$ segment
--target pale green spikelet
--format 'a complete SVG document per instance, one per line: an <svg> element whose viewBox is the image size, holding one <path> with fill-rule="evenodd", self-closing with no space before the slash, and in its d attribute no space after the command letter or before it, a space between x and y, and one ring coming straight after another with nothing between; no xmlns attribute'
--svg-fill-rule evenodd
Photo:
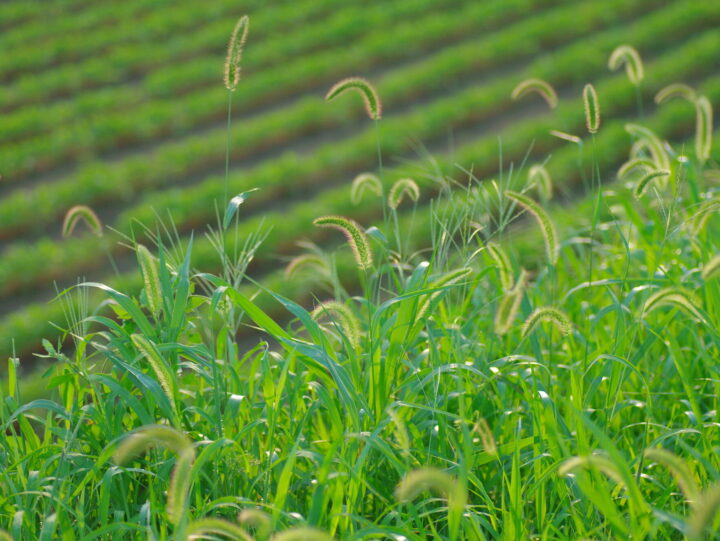
<svg viewBox="0 0 720 541"><path fill-rule="evenodd" d="M581 469L595 469L603 473L609 478L621 486L626 486L621 473L615 464L609 458L594 453L593 455L572 457L564 462L558 470L559 475L566 476L575 471Z"/></svg>
<svg viewBox="0 0 720 541"><path fill-rule="evenodd" d="M207 539L211 536L222 536L233 541L254 541L253 537L239 526L226 520L218 518L207 517L195 520L189 523L185 530L188 540L203 539Z"/></svg>
<svg viewBox="0 0 720 541"><path fill-rule="evenodd" d="M113 458L115 463L121 465L138 455L144 453L149 447L158 446L167 449L179 456L193 448L189 439L180 431L165 425L152 425L143 427L135 431L122 441L114 454Z"/></svg>
<svg viewBox="0 0 720 541"><path fill-rule="evenodd" d="M224 66L224 84L227 89L232 92L236 89L240 79L241 73L240 65L243 49L247 36L249 28L249 17L245 14L237 22L231 35L228 45L226 58Z"/></svg>
<svg viewBox="0 0 720 541"><path fill-rule="evenodd" d="M666 170L653 170L644 174L636 183L633 191L634 197L639 199L643 196L651 182L657 179L663 178L667 178L670 174L670 172Z"/></svg>
<svg viewBox="0 0 720 541"><path fill-rule="evenodd" d="M357 348L360 343L361 327L359 320L348 306L338 301L331 300L320 303L311 313L311 317L316 320L323 316L329 317L333 322L338 324L353 348Z"/></svg>
<svg viewBox="0 0 720 541"><path fill-rule="evenodd" d="M0 530L0 541L14 541L10 534L3 530Z"/></svg>
<svg viewBox="0 0 720 541"><path fill-rule="evenodd" d="M155 345L144 336L139 334L132 334L131 340L140 353L147 359L161 386L165 392L171 404L175 405L175 397L177 393L176 381L169 366L162 357Z"/></svg>
<svg viewBox="0 0 720 541"><path fill-rule="evenodd" d="M676 482L683 492L688 502L696 502L700 491L696 481L686 463L678 456L666 450L658 448L649 448L644 451L645 457L662 465L669 470Z"/></svg>
<svg viewBox="0 0 720 541"><path fill-rule="evenodd" d="M529 78L518 84L513 90L511 94L512 99L516 100L532 92L537 93L545 100L550 108L553 109L558 105L558 97L556 91L550 84L543 80L538 78Z"/></svg>
<svg viewBox="0 0 720 541"><path fill-rule="evenodd" d="M520 276L513 289L506 292L499 302L494 321L494 329L497 335L504 335L510 331L517 316L525 290L527 275L525 269L521 269Z"/></svg>
<svg viewBox="0 0 720 541"><path fill-rule="evenodd" d="M326 276L330 272L328 266L327 261L317 254L301 254L301 255L294 257L287 265L284 273L286 278L290 278L299 271L302 267L313 267Z"/></svg>
<svg viewBox="0 0 720 541"><path fill-rule="evenodd" d="M488 455L497 456L498 452L497 447L493 433L485 418L481 418L474 424L473 431L479 435L484 450Z"/></svg>
<svg viewBox="0 0 720 541"><path fill-rule="evenodd" d="M580 137L563 131L557 130L549 130L549 134L560 139L567 141L574 144L581 145L582 141Z"/></svg>
<svg viewBox="0 0 720 541"><path fill-rule="evenodd" d="M351 77L342 80L332 86L324 98L329 101L348 90L354 90L360 93L363 99L366 110L369 117L374 120L380 120L382 113L382 104L378 94L374 88L366 79L358 77Z"/></svg>
<svg viewBox="0 0 720 541"><path fill-rule="evenodd" d="M629 45L620 45L611 54L609 58L608 65L609 69L615 71L624 63L627 75L632 84L637 85L644 79L644 70L641 58L637 50L633 47Z"/></svg>
<svg viewBox="0 0 720 541"><path fill-rule="evenodd" d="M191 474L191 470L195 460L195 451L191 446L181 453L177 459L171 475L170 484L168 490L166 511L171 522L176 526L181 522L186 506L187 499L192 479Z"/></svg>
<svg viewBox="0 0 720 541"><path fill-rule="evenodd" d="M667 152L663 144L653 131L645 127L637 124L629 123L625 125L625 130L631 135L643 141L649 150L653 161L657 169L666 170L670 170L670 160Z"/></svg>
<svg viewBox="0 0 720 541"><path fill-rule="evenodd" d="M396 488L395 495L398 501L403 502L411 501L425 491L430 490L439 494L445 497L451 495L456 491L457 481L453 476L439 469L430 467L426 467L420 469L414 470L405 475Z"/></svg>
<svg viewBox="0 0 720 541"><path fill-rule="evenodd" d="M297 527L276 534L271 537L269 541L334 541L333 537L327 533L316 528L308 527Z"/></svg>
<svg viewBox="0 0 720 541"><path fill-rule="evenodd" d="M359 225L352 220L339 216L326 216L317 218L313 222L314 225L322 227L331 227L339 230L345 235L350 246L358 266L362 269L369 269L373 264L372 254L369 242L366 235Z"/></svg>
<svg viewBox="0 0 720 541"><path fill-rule="evenodd" d="M535 330L538 325L543 322L550 322L564 335L568 335L572 330L572 324L569 318L565 313L558 309L553 307L546 306L535 309L524 322L521 335L525 337Z"/></svg>
<svg viewBox="0 0 720 541"><path fill-rule="evenodd" d="M552 198L553 192L553 184L549 173L545 167L539 163L530 167L528 171L528 182L530 186L535 186L542 201L548 201Z"/></svg>
<svg viewBox="0 0 720 541"><path fill-rule="evenodd" d="M583 99L586 122L586 126L589 133L594 134L599 130L600 124L600 109L598 97L595 89L592 84L586 84L583 90Z"/></svg>
<svg viewBox="0 0 720 541"><path fill-rule="evenodd" d="M636 169L640 169L644 172L655 168L654 162L646 158L631 158L622 164L622 166L618 169L617 176L620 179L624 178Z"/></svg>
<svg viewBox="0 0 720 541"><path fill-rule="evenodd" d="M713 112L711 102L704 96L700 96L695 100L696 114L696 134L695 145L697 158L703 163L709 159L712 147L713 125Z"/></svg>
<svg viewBox="0 0 720 541"><path fill-rule="evenodd" d="M691 228L694 234L700 234L705 228L710 217L714 214L720 212L720 199L716 198L713 198L702 203L694 214L690 218L690 222Z"/></svg>
<svg viewBox="0 0 720 541"><path fill-rule="evenodd" d="M702 268L701 274L704 280L708 280L720 274L720 253L711 258L709 262L705 264Z"/></svg>
<svg viewBox="0 0 720 541"><path fill-rule="evenodd" d="M703 537L706 531L712 526L717 515L720 510L720 483L717 483L701 493L698 503L693 507L693 511L689 518L687 531L688 537L691 541L700 541Z"/></svg>
<svg viewBox="0 0 720 541"><path fill-rule="evenodd" d="M683 83L674 83L664 87L659 91L657 93L654 98L655 103L660 104L675 98L683 98L691 103L695 103L696 97L695 89Z"/></svg>
<svg viewBox="0 0 720 541"><path fill-rule="evenodd" d="M643 310L643 317L644 317L659 308L666 306L672 306L680 309L698 319L703 320L698 308L700 304L699 298L692 292L684 287L671 286L662 289L654 293L646 300Z"/></svg>
<svg viewBox="0 0 720 541"><path fill-rule="evenodd" d="M487 242L486 247L487 252L497 267L502 289L504 292L508 292L513 286L514 279L512 273L512 267L509 258L504 250L498 245L492 242Z"/></svg>
<svg viewBox="0 0 720 541"><path fill-rule="evenodd" d="M415 202L419 199L420 191L416 182L410 178L401 178L394 183L391 188L388 195L388 206L392 209L397 209L406 194L408 195L411 200Z"/></svg>
<svg viewBox="0 0 720 541"><path fill-rule="evenodd" d="M555 265L557 262L559 251L558 237L555 226L547 213L538 203L524 195L513 191L505 191L505 195L523 207L532 215L540 226L544 238L547 257L549 263Z"/></svg>
<svg viewBox="0 0 720 541"><path fill-rule="evenodd" d="M144 245L138 244L136 248L137 255L141 270L145 292L150 310L155 318L157 319L161 313L163 306L158 264L155 258Z"/></svg>
<svg viewBox="0 0 720 541"><path fill-rule="evenodd" d="M99 237L102 236L102 224L96 213L89 207L85 205L75 205L67 211L64 218L62 228L62 233L63 237L67 237L71 235L77 223L81 220L85 221L92 233Z"/></svg>
<svg viewBox="0 0 720 541"><path fill-rule="evenodd" d="M247 525L254 528L257 535L261 538L266 538L272 527L272 518L265 512L255 508L246 508L238 514L238 521L242 524Z"/></svg>
<svg viewBox="0 0 720 541"><path fill-rule="evenodd" d="M361 173L355 177L351 185L350 195L350 199L353 204L357 205L362 198L364 191L367 190L381 197L383 188L381 181L377 176L371 173Z"/></svg>

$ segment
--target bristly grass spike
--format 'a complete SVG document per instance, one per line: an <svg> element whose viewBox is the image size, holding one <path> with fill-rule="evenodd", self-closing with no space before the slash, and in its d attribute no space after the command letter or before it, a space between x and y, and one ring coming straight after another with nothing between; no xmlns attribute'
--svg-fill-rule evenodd
<svg viewBox="0 0 720 541"><path fill-rule="evenodd" d="M594 134L598 132L600 125L601 118L600 115L600 109L598 97L595 89L592 84L586 84L583 90L583 99L586 121L586 126L589 133Z"/></svg>
<svg viewBox="0 0 720 541"><path fill-rule="evenodd" d="M369 269L372 265L372 254L369 242L366 235L359 224L347 218L340 216L326 216L317 218L313 222L314 225L324 227L331 227L340 230L345 236L350 246L358 266L362 269Z"/></svg>
<svg viewBox="0 0 720 541"><path fill-rule="evenodd" d="M644 70L641 58L637 50L633 47L629 45L620 45L612 52L609 58L608 65L609 69L614 71L618 69L621 65L625 65L627 75L632 84L637 85L644 79Z"/></svg>
<svg viewBox="0 0 720 541"><path fill-rule="evenodd" d="M249 26L249 16L243 15L237 22L229 40L224 68L224 84L228 91L234 91L237 87L241 74L241 69L240 64L244 45L247 37Z"/></svg>
<svg viewBox="0 0 720 541"><path fill-rule="evenodd" d="M330 101L346 91L353 90L359 93L362 97L368 116L374 120L379 120L382 115L382 104L379 96L375 89L366 79L359 77L351 77L342 80L332 86L325 96L326 100Z"/></svg>
<svg viewBox="0 0 720 541"><path fill-rule="evenodd" d="M558 97L554 88L547 82L538 78L529 78L518 84L513 90L511 94L511 99L516 100L530 93L537 93L543 98L551 109L557 108L558 102Z"/></svg>

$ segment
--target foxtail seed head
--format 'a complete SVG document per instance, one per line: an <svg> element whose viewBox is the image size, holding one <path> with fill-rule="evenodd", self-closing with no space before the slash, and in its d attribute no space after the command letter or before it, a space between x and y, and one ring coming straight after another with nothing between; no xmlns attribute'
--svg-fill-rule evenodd
<svg viewBox="0 0 720 541"><path fill-rule="evenodd" d="M510 331L519 311L520 306L525 290L527 275L525 270L521 268L521 273L515 286L512 290L507 291L500 301L495 315L494 328L496 334L503 335Z"/></svg>
<svg viewBox="0 0 720 541"><path fill-rule="evenodd" d="M697 235L704 230L710 217L714 214L720 212L720 199L715 198L703 202L698 209L690 218L690 223L692 231Z"/></svg>
<svg viewBox="0 0 720 541"><path fill-rule="evenodd" d="M361 173L355 177L351 184L350 197L351 203L357 205L362 198L364 191L367 190L374 193L379 196L382 195L382 191L383 187L379 177L371 173Z"/></svg>
<svg viewBox="0 0 720 541"><path fill-rule="evenodd" d="M505 195L523 207L532 215L540 226L544 238L547 257L549 263L553 265L556 264L559 253L559 247L556 229L554 224L546 212L537 202L522 194L512 191L506 191Z"/></svg>
<svg viewBox="0 0 720 541"><path fill-rule="evenodd" d="M157 318L160 314L163 307L158 265L156 260L144 245L138 244L136 250L141 269L148 305L154 317Z"/></svg>
<svg viewBox="0 0 720 541"><path fill-rule="evenodd" d="M683 98L691 103L694 103L696 99L696 93L691 87L683 83L674 83L664 87L655 95L654 99L655 103L660 104L677 97Z"/></svg>
<svg viewBox="0 0 720 541"><path fill-rule="evenodd" d="M529 78L518 84L513 90L511 94L511 99L516 100L532 92L538 93L546 102L551 109L557 108L558 100L557 93L551 85L542 79L536 78Z"/></svg>
<svg viewBox="0 0 720 541"><path fill-rule="evenodd" d="M645 450L644 454L647 459L658 463L664 466L669 470L676 482L683 492L686 498L691 504L696 502L699 496L700 490L691 472L687 465L680 457L669 451L659 448L650 448Z"/></svg>
<svg viewBox="0 0 720 541"><path fill-rule="evenodd" d="M143 453L151 447L156 446L162 447L167 449L179 456L188 449L192 449L190 440L180 431L165 425L153 425L140 428L124 439L115 452L113 458L115 463L121 465L138 455Z"/></svg>
<svg viewBox="0 0 720 541"><path fill-rule="evenodd" d="M549 134L560 139L567 141L574 144L581 145L582 141L580 137L569 133L558 130L549 130Z"/></svg>
<svg viewBox="0 0 720 541"><path fill-rule="evenodd" d="M350 246L358 266L362 269L369 269L372 265L372 254L369 242L364 232L358 224L352 220L339 216L327 216L318 218L313 221L313 225L324 227L331 227L339 230L345 235Z"/></svg>
<svg viewBox="0 0 720 541"><path fill-rule="evenodd" d="M704 538L703 535L713 524L720 509L720 483L715 483L703 491L697 504L693 506L692 512L688 520L688 538L693 541L699 541Z"/></svg>
<svg viewBox="0 0 720 541"><path fill-rule="evenodd" d="M695 100L696 114L696 138L695 142L697 158L703 163L707 161L710 157L712 145L713 125L713 112L711 102L704 96L700 96Z"/></svg>
<svg viewBox="0 0 720 541"><path fill-rule="evenodd" d="M238 84L241 74L240 62L241 62L243 47L247 37L249 26L249 17L245 15L238 20L229 40L224 68L224 85L230 91L234 91Z"/></svg>
<svg viewBox="0 0 720 541"><path fill-rule="evenodd" d="M563 335L568 335L572 330L572 324L568 316L563 312L556 308L547 306L538 308L531 313L526 320L522 329L522 336L525 337L535 330L538 324L542 322L549 322L555 325Z"/></svg>
<svg viewBox="0 0 720 541"><path fill-rule="evenodd" d="M528 183L535 186L540 196L541 200L546 201L551 200L553 193L553 186L551 178L546 168L540 164L532 165L528 172Z"/></svg>
<svg viewBox="0 0 720 541"><path fill-rule="evenodd" d="M420 193L419 187L413 179L407 178L401 178L394 183L391 188L388 195L388 206L393 209L397 209L406 193L412 201L415 202L419 199Z"/></svg>
<svg viewBox="0 0 720 541"><path fill-rule="evenodd" d="M709 279L717 276L720 272L720 254L713 257L710 261L703 266L701 274L704 280L708 280Z"/></svg>
<svg viewBox="0 0 720 541"><path fill-rule="evenodd" d="M600 110L599 101L594 86L590 84L586 84L583 90L583 99L587 129L590 134L596 134L600 126Z"/></svg>
<svg viewBox="0 0 720 541"><path fill-rule="evenodd" d="M254 541L254 538L247 533L243 528L227 520L213 517L205 517L190 522L185 529L186 539L205 539L211 536L223 536L229 540L238 541Z"/></svg>
<svg viewBox="0 0 720 541"><path fill-rule="evenodd" d="M666 170L652 170L645 173L636 184L633 191L634 197L638 199L642 197L646 191L651 182L657 179L662 178L667 178L670 174L670 172Z"/></svg>
<svg viewBox="0 0 720 541"><path fill-rule="evenodd" d="M154 344L143 335L139 334L132 334L131 340L140 353L145 357L156 376L170 403L175 405L175 396L177 392L177 385L170 368Z"/></svg>
<svg viewBox="0 0 720 541"><path fill-rule="evenodd" d="M334 300L330 300L319 304L310 315L314 320L318 320L321 316L325 316L338 325L347 338L351 346L355 349L360 343L361 326L358 319L349 307L342 303Z"/></svg>
<svg viewBox="0 0 720 541"><path fill-rule="evenodd" d="M334 541L333 537L324 531L310 527L295 527L273 535L269 541Z"/></svg>
<svg viewBox="0 0 720 541"><path fill-rule="evenodd" d="M633 47L629 45L620 45L610 54L608 65L609 69L615 71L624 63L627 75L632 84L637 85L641 82L644 77L644 72L642 60L637 50Z"/></svg>
<svg viewBox="0 0 720 541"><path fill-rule="evenodd" d="M77 224L81 219L85 221L92 233L99 237L102 236L102 225L96 213L89 207L85 205L76 205L69 209L65 215L62 227L62 233L63 237L68 237L72 232Z"/></svg>
<svg viewBox="0 0 720 541"><path fill-rule="evenodd" d="M637 169L641 169L643 173L655 168L654 162L646 158L632 158L625 162L619 169L617 175L618 179L624 178L630 174L633 171Z"/></svg>
<svg viewBox="0 0 720 541"><path fill-rule="evenodd" d="M290 261L285 269L285 277L288 278L292 276L303 267L314 267L324 275L329 274L329 269L326 261L318 255L314 254L302 254L295 257Z"/></svg>
<svg viewBox="0 0 720 541"><path fill-rule="evenodd" d="M643 317L657 309L666 306L672 306L676 307L700 320L704 319L700 313L698 307L700 303L699 298L691 291L683 287L670 286L662 289L654 293L646 300L643 310Z"/></svg>
<svg viewBox="0 0 720 541"><path fill-rule="evenodd" d="M349 90L354 90L360 93L363 99L366 110L369 117L374 120L380 120L382 113L382 104L378 94L374 88L366 79L358 77L352 77L341 80L331 87L325 97L328 101Z"/></svg>
<svg viewBox="0 0 720 541"><path fill-rule="evenodd" d="M649 150L656 169L666 170L670 170L670 160L667 152L662 142L652 130L637 124L629 123L625 125L625 129L628 133L644 143Z"/></svg>
<svg viewBox="0 0 720 541"><path fill-rule="evenodd" d="M501 285L504 292L507 292L512 289L514 280L510 260L505 251L498 245L492 242L487 242L486 249L488 254L497 267Z"/></svg>
<svg viewBox="0 0 720 541"><path fill-rule="evenodd" d="M625 482L621 473L617 467L607 456L596 454L585 456L575 456L568 459L562 464L558 470L559 475L566 476L575 471L582 469L595 469L603 473L619 485L625 486Z"/></svg>

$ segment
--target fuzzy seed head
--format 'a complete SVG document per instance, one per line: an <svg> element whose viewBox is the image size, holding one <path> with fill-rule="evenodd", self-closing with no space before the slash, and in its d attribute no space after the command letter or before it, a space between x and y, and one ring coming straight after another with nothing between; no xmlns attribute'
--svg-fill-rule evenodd
<svg viewBox="0 0 720 541"><path fill-rule="evenodd" d="M575 135L571 134L558 130L550 130L550 135L569 142L574 144L581 145L582 143L581 138Z"/></svg>
<svg viewBox="0 0 720 541"><path fill-rule="evenodd" d="M501 335L507 334L511 329L519 311L522 299L524 295L527 278L527 272L522 268L520 276L513 289L507 291L500 301L495 315L494 328L496 334Z"/></svg>
<svg viewBox="0 0 720 541"><path fill-rule="evenodd" d="M229 521L223 519L211 517L205 517L190 522L185 529L188 540L201 539L206 539L212 536L223 536L229 540L238 541L254 541L254 538L249 535L243 528Z"/></svg>
<svg viewBox="0 0 720 541"><path fill-rule="evenodd" d="M664 87L655 95L654 99L655 103L660 104L675 98L682 98L693 104L696 99L696 94L693 88L683 83L674 83Z"/></svg>
<svg viewBox="0 0 720 541"><path fill-rule="evenodd" d="M531 313L526 320L522 329L522 336L525 337L535 330L538 325L543 322L549 322L556 326L559 331L564 335L568 335L572 330L572 324L568 316L563 312L556 308L547 306L538 308Z"/></svg>
<svg viewBox="0 0 720 541"><path fill-rule="evenodd" d="M720 254L713 257L710 261L703 266L701 274L704 280L708 280L717 276L720 274Z"/></svg>
<svg viewBox="0 0 720 541"><path fill-rule="evenodd" d="M171 369L154 344L144 336L139 334L133 334L131 337L132 342L138 350L147 360L170 403L174 405L177 388Z"/></svg>
<svg viewBox="0 0 720 541"><path fill-rule="evenodd" d="M594 86L590 84L586 84L583 91L583 99L586 121L586 126L589 133L596 134L600 126L600 109L598 97L596 92Z"/></svg>
<svg viewBox="0 0 720 541"><path fill-rule="evenodd" d="M652 170L645 173L636 184L633 193L635 198L640 199L644 194L652 181L660 179L666 179L670 176L670 171L664 170Z"/></svg>
<svg viewBox="0 0 720 541"><path fill-rule="evenodd" d="M704 96L699 96L695 102L696 112L696 137L695 144L697 157L701 163L706 162L710 157L712 147L713 125L713 110L710 101Z"/></svg>
<svg viewBox="0 0 720 541"><path fill-rule="evenodd" d="M318 218L313 221L314 226L329 227L337 229L345 235L355 258L357 264L360 269L369 269L373 264L372 254L369 242L366 235L359 225L352 220L339 216L327 216Z"/></svg>
<svg viewBox="0 0 720 541"><path fill-rule="evenodd" d="M559 252L558 235L554 224L547 213L537 202L522 194L511 191L506 191L505 195L523 207L532 215L540 226L544 238L546 251L548 261L552 266L557 263Z"/></svg>
<svg viewBox="0 0 720 541"><path fill-rule="evenodd" d="M686 288L677 286L671 286L662 289L654 293L646 300L643 310L643 317L662 307L669 306L676 307L683 311L700 320L704 320L698 309L700 302L699 298L691 291Z"/></svg>
<svg viewBox="0 0 720 541"><path fill-rule="evenodd" d="M608 66L610 70L615 71L624 63L627 75L632 84L637 85L644 79L644 70L641 58L637 50L633 47L629 45L621 45L614 50L609 58Z"/></svg>
<svg viewBox="0 0 720 541"><path fill-rule="evenodd" d="M368 116L374 120L379 120L382 115L382 104L378 94L372 85L366 79L358 77L352 77L341 80L331 87L325 97L328 101L349 90L353 90L361 94Z"/></svg>
<svg viewBox="0 0 720 541"><path fill-rule="evenodd" d="M512 272L512 266L506 252L498 245L492 242L488 242L486 245L487 252L493 262L497 267L501 285L504 292L509 292L513 287L514 278Z"/></svg>
<svg viewBox="0 0 720 541"><path fill-rule="evenodd" d="M618 170L617 176L619 180L626 177L632 172L638 169L643 173L655 168L654 162L646 158L632 158L625 162Z"/></svg>
<svg viewBox="0 0 720 541"><path fill-rule="evenodd" d="M314 320L318 320L324 316L330 319L333 323L338 325L352 347L356 348L360 345L361 327L359 320L348 306L338 301L330 300L320 304L312 311L311 316Z"/></svg>
<svg viewBox="0 0 720 541"><path fill-rule="evenodd" d="M371 173L361 173L355 177L351 185L350 198L352 204L357 205L361 201L364 191L367 190L381 197L382 193L383 187L379 177Z"/></svg>
<svg viewBox="0 0 720 541"><path fill-rule="evenodd" d="M224 84L227 89L232 92L236 89L240 79L241 73L240 65L243 49L247 36L249 28L249 17L245 15L238 20L229 40L224 68Z"/></svg>
<svg viewBox="0 0 720 541"><path fill-rule="evenodd" d="M406 194L407 194L412 201L415 202L419 199L420 193L419 187L413 179L407 178L401 178L394 183L391 188L388 195L388 206L392 209L397 209Z"/></svg>
<svg viewBox="0 0 720 541"><path fill-rule="evenodd" d="M162 447L167 449L179 456L187 451L192 449L191 443L183 433L173 428L163 425L153 425L143 427L135 431L128 437L124 439L117 449L113 458L115 463L121 465L138 455L143 453L151 447Z"/></svg>
<svg viewBox="0 0 720 541"><path fill-rule="evenodd" d="M662 142L653 131L643 126L636 124L629 123L625 125L625 130L632 136L636 138L646 146L650 153L656 169L665 170L670 170L670 160L667 152Z"/></svg>
<svg viewBox="0 0 720 541"><path fill-rule="evenodd" d="M148 305L154 317L157 319L162 311L163 306L158 264L155 258L144 245L138 244L136 249L138 260L140 264Z"/></svg>
<svg viewBox="0 0 720 541"><path fill-rule="evenodd" d="M69 209L65 215L62 227L62 234L65 238L71 235L78 221L82 220L86 222L92 233L99 237L102 236L102 225L100 220L94 211L90 207L83 205L76 205Z"/></svg>
<svg viewBox="0 0 720 541"><path fill-rule="evenodd" d="M529 78L518 84L513 90L511 96L514 101L530 93L537 93L543 98L551 109L557 108L558 98L556 91L550 84L543 80L538 78Z"/></svg>
<svg viewBox="0 0 720 541"><path fill-rule="evenodd" d="M528 185L535 186L540 196L541 200L546 201L551 200L553 193L553 186L551 178L546 168L540 164L532 165L528 172Z"/></svg>
<svg viewBox="0 0 720 541"><path fill-rule="evenodd" d="M313 267L322 274L326 276L329 274L329 270L327 262L321 257L315 254L303 254L298 256L297 256L290 261L285 269L285 277L289 278L296 274L301 269L305 267Z"/></svg>

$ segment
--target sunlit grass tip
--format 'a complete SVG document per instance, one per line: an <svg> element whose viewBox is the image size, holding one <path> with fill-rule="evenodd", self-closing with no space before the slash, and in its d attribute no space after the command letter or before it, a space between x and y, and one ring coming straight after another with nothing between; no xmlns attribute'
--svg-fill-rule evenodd
<svg viewBox="0 0 720 541"><path fill-rule="evenodd" d="M670 170L670 159L664 145L657 135L652 130L640 125L632 123L625 124L625 130L632 136L644 142L649 150L652 159L657 169L666 170Z"/></svg>
<svg viewBox="0 0 720 541"><path fill-rule="evenodd" d="M313 222L314 225L322 227L330 227L340 230L345 236L350 246L358 266L362 269L368 269L372 266L373 260L370 245L367 237L359 224L352 220L339 216L326 216L317 218Z"/></svg>
<svg viewBox="0 0 720 541"><path fill-rule="evenodd" d="M589 133L594 134L598 132L601 120L599 102L595 87L591 84L586 84L583 90L583 100L586 122L586 126Z"/></svg>
<svg viewBox="0 0 720 541"><path fill-rule="evenodd" d="M414 202L418 201L420 194L420 190L416 182L410 178L401 178L393 184L388 194L388 206L392 209L396 209L400 205L406 194Z"/></svg>
<svg viewBox="0 0 720 541"><path fill-rule="evenodd" d="M568 335L572 330L572 323L568 316L562 311L554 307L546 306L535 309L527 318L523 325L521 335L525 337L532 333L539 324L543 322L550 322L564 335Z"/></svg>
<svg viewBox="0 0 720 541"><path fill-rule="evenodd" d="M311 316L313 319L318 320L322 317L326 317L338 325L354 349L360 345L361 326L359 320L348 306L338 301L330 300L321 303L312 311Z"/></svg>
<svg viewBox="0 0 720 541"><path fill-rule="evenodd" d="M163 305L158 263L156 259L144 245L138 243L136 250L138 261L140 265L148 305L154 317L158 317L162 310Z"/></svg>
<svg viewBox="0 0 720 541"><path fill-rule="evenodd" d="M701 163L706 162L710 157L712 147L713 125L713 111L711 103L706 96L700 96L695 100L696 114L696 136L695 140L696 156Z"/></svg>
<svg viewBox="0 0 720 541"><path fill-rule="evenodd" d="M544 240L548 262L553 265L557 263L559 252L558 235L554 224L547 213L537 202L522 194L507 190L505 195L523 207L532 215L540 226Z"/></svg>
<svg viewBox="0 0 720 541"><path fill-rule="evenodd" d="M614 71L624 64L626 69L626 73L632 84L637 85L644 79L644 72L643 63L639 53L635 48L629 45L619 45L611 54L608 61L608 66L610 70Z"/></svg>
<svg viewBox="0 0 720 541"><path fill-rule="evenodd" d="M382 196L383 187L380 178L374 174L365 172L358 175L352 181L350 192L350 202L356 205L360 202L365 191L370 191L378 196Z"/></svg>
<svg viewBox="0 0 720 541"><path fill-rule="evenodd" d="M379 96L375 89L366 79L358 77L352 77L341 80L330 88L325 97L328 101L349 90L353 90L360 93L363 99L366 110L369 117L374 120L379 120L382 115L382 104Z"/></svg>
<svg viewBox="0 0 720 541"><path fill-rule="evenodd" d="M543 98L551 109L557 108L558 102L558 97L554 88L547 82L538 78L529 78L519 83L513 90L511 94L511 99L516 100L530 93L537 93Z"/></svg>
<svg viewBox="0 0 720 541"><path fill-rule="evenodd" d="M700 300L694 293L686 288L678 286L669 286L658 291L652 294L646 301L643 308L643 317L662 307L670 306L678 308L683 311L700 320L704 320L699 310Z"/></svg>
<svg viewBox="0 0 720 541"><path fill-rule="evenodd" d="M97 236L102 236L102 224L96 213L89 207L85 205L75 205L66 212L62 226L62 233L63 237L67 237L71 235L75 227L80 220L85 221L92 233Z"/></svg>
<svg viewBox="0 0 720 541"><path fill-rule="evenodd" d="M579 137L573 134L558 130L550 130L549 134L555 137L577 145L582 145L582 139Z"/></svg>
<svg viewBox="0 0 720 541"><path fill-rule="evenodd" d="M697 97L694 89L688 85L683 83L674 83L664 87L659 91L656 94L654 98L655 103L661 104L675 98L682 98L692 103L694 103Z"/></svg>
<svg viewBox="0 0 720 541"><path fill-rule="evenodd" d="M249 28L249 17L244 14L237 22L229 39L226 58L224 66L224 85L230 91L234 91L237 87L241 74L241 69L240 65L243 49L247 36Z"/></svg>
<svg viewBox="0 0 720 541"><path fill-rule="evenodd" d="M670 175L670 171L664 170L653 170L645 173L637 182L633 190L634 197L638 199L644 195L651 182L661 178L666 178Z"/></svg>

